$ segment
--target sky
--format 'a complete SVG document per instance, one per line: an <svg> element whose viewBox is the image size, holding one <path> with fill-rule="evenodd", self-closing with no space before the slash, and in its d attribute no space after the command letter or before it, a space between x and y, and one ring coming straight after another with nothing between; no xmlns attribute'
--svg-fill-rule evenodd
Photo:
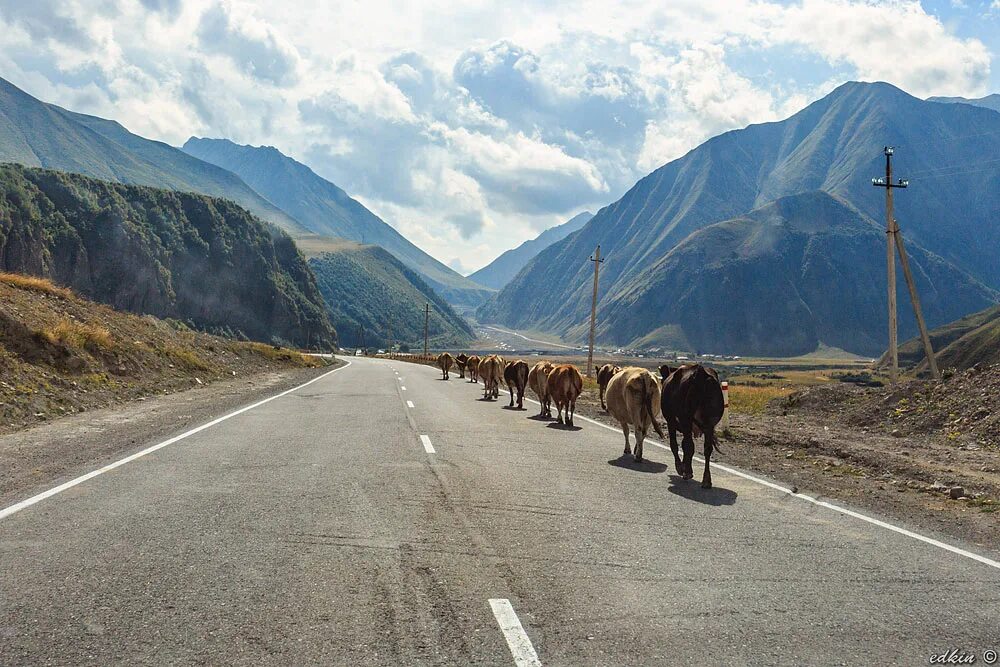
<svg viewBox="0 0 1000 667"><path fill-rule="evenodd" d="M237 0L0 0L0 75L43 101L118 121L140 135L180 146L189 136L224 137L243 144L275 146L346 190L419 246L462 273L472 272L508 249L583 210L595 211L621 197L638 179L720 132L789 116L847 80L888 81L917 96L950 95L977 97L1000 90L1000 71L991 64L1000 47L1000 0L879 1L803 0L798 2L714 0L606 1L407 2L376 0L249 2Z"/></svg>

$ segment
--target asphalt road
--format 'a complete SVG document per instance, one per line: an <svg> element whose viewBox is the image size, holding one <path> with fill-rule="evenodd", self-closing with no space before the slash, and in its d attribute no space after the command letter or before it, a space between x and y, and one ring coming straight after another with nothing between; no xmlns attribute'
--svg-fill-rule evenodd
<svg viewBox="0 0 1000 667"><path fill-rule="evenodd" d="M479 387L456 378L444 383L432 367L354 358L353 365L0 518L0 665L41 664L499 664L577 665L648 664L928 664L930 656L955 648L977 653L1000 648L1000 569L717 469L710 492L672 477L669 452L646 446L651 463L638 470L621 463L622 435L581 419L573 432L531 419L535 405L520 413L480 399Z"/></svg>

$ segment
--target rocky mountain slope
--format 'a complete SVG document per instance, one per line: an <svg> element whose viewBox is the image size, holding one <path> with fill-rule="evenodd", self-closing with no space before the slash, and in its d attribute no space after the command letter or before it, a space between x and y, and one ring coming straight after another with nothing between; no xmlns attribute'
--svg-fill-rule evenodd
<svg viewBox="0 0 1000 667"><path fill-rule="evenodd" d="M579 214L562 224L549 228L533 239L526 241L517 247L506 251L486 266L469 275L470 279L480 284L499 290L509 283L531 259L544 249L583 227L594 216L588 210Z"/></svg>
<svg viewBox="0 0 1000 667"><path fill-rule="evenodd" d="M254 340L284 342L306 347L329 347L337 342L313 276L290 237L228 200L103 181L84 176L9 164L0 166L0 270L45 277L118 309L188 321L198 328L247 336Z"/></svg>
<svg viewBox="0 0 1000 667"><path fill-rule="evenodd" d="M784 197L736 219L710 225L688 236L648 271L624 283L601 307L598 318L601 338L624 344L660 345L689 350L766 356L808 354L822 344L876 357L884 348L885 326L884 267L871 258L884 256L884 233L878 224L832 195L819 191ZM921 295L925 316L937 321L953 319L957 315L1000 300L1000 294L913 242L907 248ZM898 285L899 327L908 333L917 331L904 284ZM643 315L656 312L661 328L647 333Z"/></svg>
<svg viewBox="0 0 1000 667"><path fill-rule="evenodd" d="M286 156L273 147L258 147L239 145L224 139L204 139L191 137L182 148L191 155L235 173L258 192L290 214L311 232L311 236L302 240L303 251L311 255L330 249L336 251L340 238L383 247L422 277L449 302L466 306L476 306L493 292L462 276L418 248L377 216L337 186L319 176L308 167Z"/></svg>
<svg viewBox="0 0 1000 667"><path fill-rule="evenodd" d="M474 337L471 327L418 274L379 246L358 244L344 240L339 247L309 259L309 265L315 273L320 292L327 301L329 315L340 336L341 345L350 347L362 345L361 326L364 331L364 345L385 348L391 339L394 343L423 344L424 305L430 302L429 336L435 346L461 346Z"/></svg>
<svg viewBox="0 0 1000 667"><path fill-rule="evenodd" d="M0 162L10 162L77 173L109 181L193 192L231 199L261 218L291 232L305 233L305 229L284 212L258 194L233 173L198 159L164 143L143 138L131 133L117 122L72 112L36 99L0 78Z"/></svg>
<svg viewBox="0 0 1000 667"><path fill-rule="evenodd" d="M635 297L625 285L653 284L667 254L693 232L718 222L736 219L784 196L820 191L830 193L873 221L884 217L884 197L870 185L870 178L884 172L883 144L895 145L895 174L910 177L910 189L896 194L896 213L909 243L932 253L991 289L1000 287L1000 226L995 215L1000 206L1000 113L974 106L923 101L885 83L848 83L784 121L751 126L716 137L643 178L620 200L601 210L583 229L541 252L497 295L477 310L479 320L517 328L541 330L582 341L589 312L592 268L587 259L599 243L607 260L603 268L600 293L602 313L622 313ZM613 335L616 322L604 322L604 336L612 335L614 340L639 339L664 327L665 310L648 308L631 312L626 332ZM747 326L761 327L770 304L732 302L726 304L751 320ZM764 277L738 274L747 268L737 261L714 272L715 279L753 283ZM848 351L871 351L864 337L840 341ZM932 327L952 319L944 309L929 319ZM682 294L660 294L660 305L667 309ZM932 287L942 294L958 286L942 283ZM866 260L875 266L884 261L884 251ZM830 286L803 284L804 290L819 290ZM792 339L804 340L811 334L805 329ZM842 291L828 292L830 300L840 299ZM858 286L852 280L842 287L849 292ZM767 263L759 263L759 271L770 271ZM797 344L774 352L793 352Z"/></svg>

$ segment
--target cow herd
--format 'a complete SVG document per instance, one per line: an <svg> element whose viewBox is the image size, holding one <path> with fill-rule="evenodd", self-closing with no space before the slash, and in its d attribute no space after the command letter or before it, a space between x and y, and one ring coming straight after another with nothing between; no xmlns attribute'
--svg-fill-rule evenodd
<svg viewBox="0 0 1000 667"><path fill-rule="evenodd" d="M606 364L596 370L601 405L621 426L625 439L624 456L632 455L636 463L643 462L643 443L651 428L661 437L666 437L659 422L660 417L665 422L677 474L686 480L693 478L694 437L704 436L704 465L702 484L704 488L712 488L710 465L711 455L718 445L714 429L723 416L724 398L716 370L697 364L688 364L676 368L666 365L659 367L659 378L647 369ZM483 382L483 400L498 399L501 382L506 385L510 396L509 407L523 409L524 389L529 388L538 398L541 418L552 418L552 405L556 404L556 423L573 427L577 398L583 390L583 376L574 365L540 361L530 368L524 360L509 361L496 354L481 357L462 353L456 356L446 352L438 356L436 362L442 373L442 380L449 380L452 368L457 368L460 377L474 383ZM629 441L630 427L635 439L634 454ZM679 432L682 437L681 444L676 440Z"/></svg>

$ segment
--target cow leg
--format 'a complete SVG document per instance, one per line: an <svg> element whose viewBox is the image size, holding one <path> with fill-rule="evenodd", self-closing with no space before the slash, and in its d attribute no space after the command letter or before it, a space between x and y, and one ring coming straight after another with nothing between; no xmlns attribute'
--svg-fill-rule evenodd
<svg viewBox="0 0 1000 667"><path fill-rule="evenodd" d="M684 470L682 461L679 456L679 447L676 435L676 430L668 420L668 431L671 450L674 458L675 466L675 470L678 475L682 477L684 476Z"/></svg>
<svg viewBox="0 0 1000 667"><path fill-rule="evenodd" d="M518 387L518 393L517 406L518 410L522 410L523 408L524 387Z"/></svg>
<svg viewBox="0 0 1000 667"><path fill-rule="evenodd" d="M574 427L575 407L575 399L568 404L567 408L569 416L569 425Z"/></svg>
<svg viewBox="0 0 1000 667"><path fill-rule="evenodd" d="M623 454L626 456L632 453L630 446L629 439L629 426L627 422L622 421L620 424L621 425L625 440L625 446Z"/></svg>
<svg viewBox="0 0 1000 667"><path fill-rule="evenodd" d="M643 463L643 444L645 435L640 427L636 425L635 430L636 447L635 445L635 463Z"/></svg>
<svg viewBox="0 0 1000 667"><path fill-rule="evenodd" d="M714 447L714 429L705 430L704 437L704 448L705 464L702 483L702 488L708 489L712 488L712 482L710 468L710 460Z"/></svg>
<svg viewBox="0 0 1000 667"><path fill-rule="evenodd" d="M600 401L602 409L606 410L605 395L605 389L602 385L599 389L599 393Z"/></svg>
<svg viewBox="0 0 1000 667"><path fill-rule="evenodd" d="M682 467L683 465L683 477L685 480L693 478L692 463L693 455L695 446L693 437L690 432L683 434L682 444L683 456Z"/></svg>
<svg viewBox="0 0 1000 667"><path fill-rule="evenodd" d="M510 395L510 399L508 407L513 407L514 405L515 396L514 394L514 390L512 389L510 384L508 384L508 390Z"/></svg>
<svg viewBox="0 0 1000 667"><path fill-rule="evenodd" d="M560 401L556 401L557 415L557 423L562 424L564 423L562 414L563 412L563 403Z"/></svg>

